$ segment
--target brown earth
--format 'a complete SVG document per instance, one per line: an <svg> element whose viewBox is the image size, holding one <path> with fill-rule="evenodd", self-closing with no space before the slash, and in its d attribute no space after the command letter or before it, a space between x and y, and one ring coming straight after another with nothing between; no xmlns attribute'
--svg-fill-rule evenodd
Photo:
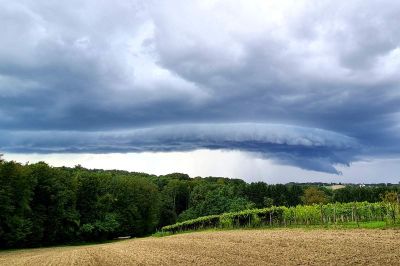
<svg viewBox="0 0 400 266"><path fill-rule="evenodd" d="M158 238L153 237L127 240L103 244L80 246L31 249L0 252L0 265L400 265L400 230L331 230L315 229L311 230L297 229L276 229L272 230L247 230L213 231L182 234Z"/></svg>

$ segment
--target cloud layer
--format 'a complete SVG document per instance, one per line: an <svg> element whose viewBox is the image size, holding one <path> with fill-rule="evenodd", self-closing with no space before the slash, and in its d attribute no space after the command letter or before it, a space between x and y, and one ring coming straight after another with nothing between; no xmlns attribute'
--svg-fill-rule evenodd
<svg viewBox="0 0 400 266"><path fill-rule="evenodd" d="M273 159L277 162L320 171L334 172L337 164L345 165L364 157L399 157L400 151L400 30L398 23L400 4L393 1L317 1L242 1L112 1L69 1L65 3L42 1L1 1L0 24L3 28L0 39L0 150L18 152L117 152L190 150L202 148L243 150Z"/></svg>
<svg viewBox="0 0 400 266"><path fill-rule="evenodd" d="M304 168L328 172L337 173L331 164L346 164L351 158L358 145L355 140L346 136L324 130L282 125L278 125L239 123L241 124L190 124L149 128L132 130L104 132L54 132L54 131L3 133L3 139L0 143L3 149L13 152L70 153L139 152L154 151L152 152L188 151L200 149L218 149L246 151L270 158L284 164L297 165Z"/></svg>

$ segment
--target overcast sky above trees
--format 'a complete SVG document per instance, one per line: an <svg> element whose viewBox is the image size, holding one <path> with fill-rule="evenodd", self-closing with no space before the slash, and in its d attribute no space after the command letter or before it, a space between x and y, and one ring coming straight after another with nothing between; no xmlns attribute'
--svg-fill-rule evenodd
<svg viewBox="0 0 400 266"><path fill-rule="evenodd" d="M193 175L210 175L227 174L252 180L269 180L272 176L287 177L270 181L284 182L324 177L328 180L362 181L365 176L369 182L398 182L400 178L400 2L396 1L183 1L132 1L128 0L100 1L0 1L0 150L6 158L22 160L44 160L60 164L60 157L68 164L81 162L93 167L145 170L156 173L167 171L185 171ZM200 163L181 164L188 158Z"/></svg>

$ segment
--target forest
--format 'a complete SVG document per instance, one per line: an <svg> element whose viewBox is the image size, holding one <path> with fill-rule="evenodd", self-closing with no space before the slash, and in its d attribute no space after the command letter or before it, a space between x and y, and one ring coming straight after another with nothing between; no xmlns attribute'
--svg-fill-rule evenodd
<svg viewBox="0 0 400 266"><path fill-rule="evenodd" d="M302 205L359 202L380 202L387 192L400 192L400 185L380 184L365 186L347 185L343 188L332 190L325 184L268 184L264 182L247 183L243 180L218 177L200 177L190 178L187 174L176 173L158 176L143 173L114 170L94 170L86 169L78 165L73 168L63 167L52 167L43 162L31 164L22 164L12 161L0 160L0 248L11 248L44 246L75 243L103 241L123 236L139 237L149 235L165 226L202 217L262 208L291 207Z"/></svg>

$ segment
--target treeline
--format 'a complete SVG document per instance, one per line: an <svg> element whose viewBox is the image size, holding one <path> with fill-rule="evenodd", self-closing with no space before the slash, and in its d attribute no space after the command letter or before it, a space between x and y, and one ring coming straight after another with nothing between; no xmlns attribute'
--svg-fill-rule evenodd
<svg viewBox="0 0 400 266"><path fill-rule="evenodd" d="M1 247L19 247L49 245L80 241L95 241L104 240L123 235L141 236L153 232L158 223L159 203L159 192L157 186L151 182L139 176L135 178L124 175L114 175L110 173L101 173L88 171L80 168L71 169L50 167L44 163L39 163L25 166L14 162L3 162L0 166L0 243Z"/></svg>
<svg viewBox="0 0 400 266"><path fill-rule="evenodd" d="M212 177L204 178L191 178L187 175L179 173L161 176L123 171L88 170L79 166L72 168L60 167L51 167L44 163L22 165L16 162L0 161L0 248L41 246L86 241L100 241L121 236L142 236L147 235L164 226L203 216L274 206L295 206L302 204L361 201L378 202L387 191L400 192L399 186L356 187L352 186L336 190L306 185L286 184L269 185L262 182L247 184L244 180Z"/></svg>

